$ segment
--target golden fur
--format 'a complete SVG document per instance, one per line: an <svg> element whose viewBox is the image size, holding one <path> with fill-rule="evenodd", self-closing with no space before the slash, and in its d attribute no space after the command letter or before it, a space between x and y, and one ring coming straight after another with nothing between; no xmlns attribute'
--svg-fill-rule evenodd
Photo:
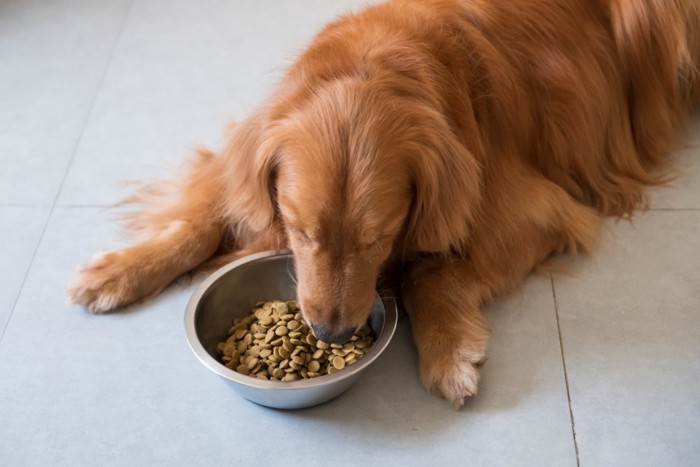
<svg viewBox="0 0 700 467"><path fill-rule="evenodd" d="M148 188L131 199L147 206L131 218L131 225L141 236L141 242L132 248L100 255L83 269L69 289L70 298L98 313L121 307L160 291L180 275L206 264L217 264L254 251L290 246L296 256L300 300L307 320L324 339L341 341L365 320L378 279L398 270L403 303L410 316L424 385L457 406L476 391L489 330L479 309L484 300L515 287L527 273L554 253L588 251L595 245L602 216L625 216L646 205L644 186L664 182L665 161L691 108L700 101L700 3L696 0L395 0L342 18L324 29L290 69L267 101L231 131L227 147L219 154L201 151L180 182Z"/></svg>

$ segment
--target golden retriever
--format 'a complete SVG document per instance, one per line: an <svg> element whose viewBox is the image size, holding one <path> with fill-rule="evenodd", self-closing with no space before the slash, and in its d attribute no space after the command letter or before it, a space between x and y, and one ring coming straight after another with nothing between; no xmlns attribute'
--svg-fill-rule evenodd
<svg viewBox="0 0 700 467"><path fill-rule="evenodd" d="M339 19L322 30L285 75L268 100L232 130L225 149L218 155L202 150L179 182L149 187L130 199L147 205L129 220L141 241L130 249L100 254L81 270L69 289L69 298L99 314L156 294L181 275L205 264L218 264L255 251L290 247L296 258L299 297L307 321L324 341L342 342L366 320L378 281L389 270L399 271L401 299L410 317L424 386L459 407L475 392L489 331L480 309L483 302L516 286L528 272L555 253L589 251L595 244L602 216L624 216L645 205L644 186L664 181L665 157L673 147L690 110L700 99L700 1L688 0L394 0Z"/></svg>

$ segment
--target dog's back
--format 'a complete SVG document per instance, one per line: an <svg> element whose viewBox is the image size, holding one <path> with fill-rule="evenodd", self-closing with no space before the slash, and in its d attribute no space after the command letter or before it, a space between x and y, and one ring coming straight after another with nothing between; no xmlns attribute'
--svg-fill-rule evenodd
<svg viewBox="0 0 700 467"><path fill-rule="evenodd" d="M653 0L605 0L622 67L629 76L630 92L629 100L633 129L638 149L646 161L653 163L655 158L665 155L671 150L675 141L675 135L691 107L700 102L700 0L670 0L661 2Z"/></svg>
<svg viewBox="0 0 700 467"><path fill-rule="evenodd" d="M644 186L665 182L666 157L677 143L688 114L700 101L700 0L526 0L512 1L482 0L394 0L398 7L441 15L441 28L423 36L449 34L459 28L466 39L453 45L469 56L467 62L469 81L465 87L473 106L473 112L481 130L486 153L480 163L488 165L492 156L500 152L517 153L582 203L594 206L605 215L625 215L646 203ZM444 43L434 47L445 57ZM463 143L473 151L473 139Z"/></svg>

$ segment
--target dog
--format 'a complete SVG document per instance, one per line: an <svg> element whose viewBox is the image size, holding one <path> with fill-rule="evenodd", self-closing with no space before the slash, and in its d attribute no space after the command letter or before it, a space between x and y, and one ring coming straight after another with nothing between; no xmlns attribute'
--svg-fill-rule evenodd
<svg viewBox="0 0 700 467"><path fill-rule="evenodd" d="M678 142L683 124L700 99L700 2L693 0L394 0L342 17L322 30L288 70L267 101L232 129L222 152L199 151L179 181L147 187L128 201L145 204L127 220L139 241L130 248L100 254L82 268L68 290L69 300L100 314L157 294L182 274L203 267L214 266L257 251L284 248L293 250L304 318L321 340L343 343L367 319L378 281L392 276L412 325L422 381L427 389L459 407L476 391L490 329L479 307L493 296L514 289L528 273L555 254L593 251L604 216L625 217L646 206L645 186L664 183L669 169L667 155Z"/></svg>

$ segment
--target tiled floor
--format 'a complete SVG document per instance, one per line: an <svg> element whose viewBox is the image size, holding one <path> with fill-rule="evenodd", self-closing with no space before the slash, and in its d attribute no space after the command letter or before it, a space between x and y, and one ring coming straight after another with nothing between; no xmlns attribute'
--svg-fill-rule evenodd
<svg viewBox="0 0 700 467"><path fill-rule="evenodd" d="M110 206L128 193L125 180L167 175L197 143L218 147L225 120L239 118L262 98L281 67L334 14L367 3L362 0L281 0L262 2L159 0L59 0L0 0L0 262L5 266L0 274L0 466L48 465L319 465L700 466L700 147L677 150L677 165L684 173L672 187L653 191L652 210L630 222L607 222L601 250L594 258L577 260L573 276L530 277L517 292L490 303L487 312L494 331L480 393L459 412L425 392L419 382L407 321L401 320L396 340L367 376L341 398L317 408L293 412L271 411L243 400L195 359L185 343L182 321L184 306L196 284L175 286L159 298L119 314L97 316L63 304L65 286L79 265L98 249L122 244ZM700 145L700 114L688 130L688 140Z"/></svg>

